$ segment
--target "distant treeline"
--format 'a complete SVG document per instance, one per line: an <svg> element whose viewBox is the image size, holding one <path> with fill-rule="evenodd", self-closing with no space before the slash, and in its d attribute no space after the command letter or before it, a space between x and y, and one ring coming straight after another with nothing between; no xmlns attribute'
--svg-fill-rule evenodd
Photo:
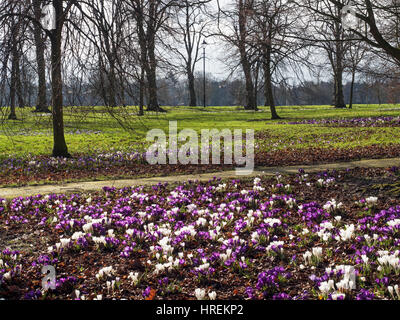
<svg viewBox="0 0 400 320"><path fill-rule="evenodd" d="M333 82L320 82L318 83L309 81L293 86L282 85L273 87L276 98L276 102L278 106L289 105L332 105L334 100ZM209 106L243 106L246 100L245 91L245 82L240 80L224 81L207 79L206 86L206 104ZM400 102L400 91L387 84L377 82L373 83L360 82L354 84L354 104L373 104L396 103ZM187 106L189 101L189 92L185 81L164 78L159 80L159 99L161 105L170 106ZM71 106L93 106L102 105L102 100L95 89L90 85L81 83L79 87L64 85L64 105ZM24 88L25 96L24 106L35 106L36 100L36 88L33 83L31 85ZM138 91L135 95L136 84L129 84L132 89L130 95L127 94L124 99L125 105L138 105ZM200 106L203 106L203 81L200 77L196 86L197 96L200 97L198 102ZM351 84L349 82L344 85L344 92L345 102L349 104L350 88ZM262 86L258 94L257 101L260 106L265 104ZM50 101L50 85L48 85L47 91L48 99ZM0 101L6 101L3 97ZM3 102L3 106L8 106Z"/></svg>
<svg viewBox="0 0 400 320"><path fill-rule="evenodd" d="M282 85L273 87L276 99L277 106L288 105L331 105L334 101L334 82L321 82L317 83L309 81L295 86L290 86ZM245 86L245 82L240 80L227 81L213 80L208 80L206 86L206 105L211 106L242 106L246 104ZM396 103L400 102L400 91L387 85L375 82L375 83L358 82L354 84L354 91L353 104L373 104ZM185 81L177 81L173 79L163 79L159 81L159 99L161 105L172 106L187 106L189 102L189 92ZM101 100L100 97L93 96L89 94L80 95L67 87L65 90L64 100L67 105L98 105ZM198 104L203 107L203 90L202 79L199 79L196 88L198 98ZM345 102L349 104L350 91L351 83L349 82L343 86ZM258 93L257 101L260 106L265 104L262 86ZM138 105L136 97L126 96L125 101L127 105Z"/></svg>

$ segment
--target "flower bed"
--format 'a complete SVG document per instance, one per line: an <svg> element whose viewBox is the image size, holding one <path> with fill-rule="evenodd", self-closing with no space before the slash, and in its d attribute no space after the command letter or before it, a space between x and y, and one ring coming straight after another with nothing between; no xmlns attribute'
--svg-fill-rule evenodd
<svg viewBox="0 0 400 320"><path fill-rule="evenodd" d="M389 185L398 182L397 167L390 170L376 169L361 169L308 175L302 170L296 175L247 180L221 181L215 179L206 183L188 182L179 186L159 185L147 188L104 188L103 192L90 194L54 195L14 199L8 202L0 199L0 298L9 299L237 299L398 299L400 278L400 201L387 190L379 191L371 186L385 183ZM56 273L55 289L42 289L42 266L54 266Z"/></svg>
<svg viewBox="0 0 400 320"><path fill-rule="evenodd" d="M291 125L306 124L339 127L396 127L400 126L400 117L388 116L381 116L379 117L364 117L354 118L332 119L314 119L299 121L284 122L280 122L280 124L289 124Z"/></svg>

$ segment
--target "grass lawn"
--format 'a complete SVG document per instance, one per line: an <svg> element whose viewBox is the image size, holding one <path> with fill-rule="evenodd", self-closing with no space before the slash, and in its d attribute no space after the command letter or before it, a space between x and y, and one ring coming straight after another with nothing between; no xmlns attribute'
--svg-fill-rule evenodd
<svg viewBox="0 0 400 320"><path fill-rule="evenodd" d="M296 125L282 124L282 122L297 122L309 119L328 119L393 116L400 116L400 108L394 105L355 105L352 110L335 109L329 106L292 106L278 107L278 112L283 119L271 121L269 109L261 106L259 112L247 112L241 107L210 107L204 108L180 107L166 107L168 114L147 114L143 117L135 116L136 108L130 107L123 109L117 108L112 116L104 107L65 107L65 129L67 143L72 154L81 153L89 154L119 150L128 150L143 151L146 144L145 140L146 134L150 129L157 128L162 129L168 132L168 122L174 120L178 121L178 129L187 128L195 129L199 132L203 129L253 129L257 132L264 133L258 141L261 147L265 150L282 149L288 147L304 148L311 147L347 147L366 146L374 144L385 144L400 141L400 127L331 127L316 125L300 124ZM25 156L29 154L38 155L50 155L52 148L52 134L51 117L47 115L38 115L31 112L31 108L17 109L18 121L3 120L0 129L0 158Z"/></svg>

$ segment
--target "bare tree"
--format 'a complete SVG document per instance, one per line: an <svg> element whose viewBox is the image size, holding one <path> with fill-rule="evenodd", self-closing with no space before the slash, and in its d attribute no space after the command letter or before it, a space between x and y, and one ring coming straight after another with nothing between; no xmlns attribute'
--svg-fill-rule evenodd
<svg viewBox="0 0 400 320"><path fill-rule="evenodd" d="M306 10L307 18L304 22L306 25L306 33L303 37L304 41L308 43L314 50L319 50L314 54L323 54L328 59L333 78L333 97L332 105L338 108L347 108L344 100L343 79L345 69L344 62L345 57L350 44L349 34L345 32L342 23L342 16L341 7L327 0L322 0L318 2L310 0L303 0L303 2L300 1L302 7ZM326 69L326 63L323 62L320 68ZM343 4L346 0L339 1Z"/></svg>
<svg viewBox="0 0 400 320"><path fill-rule="evenodd" d="M268 2L262 1L256 1L252 27L253 28L251 45L255 47L255 59L261 62L264 78L264 89L265 105L270 107L272 119L279 119L276 109L273 87L273 77L278 75L279 70L282 66L286 66L295 61L295 54L302 47L291 35L299 30L296 24L296 15L290 2L283 0L273 0Z"/></svg>
<svg viewBox="0 0 400 320"><path fill-rule="evenodd" d="M366 54L367 49L365 43L359 42L354 41L349 45L347 54L345 60L346 67L351 75L350 95L349 100L349 109L352 109L353 105L354 87L356 78L356 74L358 70L359 65L363 60Z"/></svg>
<svg viewBox="0 0 400 320"><path fill-rule="evenodd" d="M253 49L250 44L250 26L254 12L254 0L236 0L232 2L229 8L223 8L220 4L219 0L217 0L218 5L217 20L217 34L239 55L239 63L242 69L245 78L246 96L245 110L258 110L257 103L255 99L255 91L254 80L252 74L253 63L256 62L252 59Z"/></svg>
<svg viewBox="0 0 400 320"><path fill-rule="evenodd" d="M171 34L175 43L169 46L171 52L178 55L183 62L182 67L187 78L189 95L189 106L197 106L197 100L195 86L195 69L196 65L199 60L199 54L202 42L202 39L205 39L205 31L210 21L206 21L205 15L203 11L206 4L212 0L205 0L201 1L195 0L182 0L180 6L176 8L176 30ZM184 46L184 50L176 46L176 42L179 42L183 40Z"/></svg>
<svg viewBox="0 0 400 320"><path fill-rule="evenodd" d="M157 43L162 42L163 33L170 33L170 21L174 7L179 6L180 1L174 0L163 1L151 0L126 0L128 10L131 15L136 21L138 41L141 52L140 58L141 66L145 73L147 82L146 86L148 97L147 111L166 112L159 106L157 88L157 69L159 60L156 53L156 49Z"/></svg>
<svg viewBox="0 0 400 320"><path fill-rule="evenodd" d="M343 15L347 13L342 11L349 3L355 11L355 15L359 22L350 28L354 35L353 40L361 40L376 49L381 50L400 64L400 49L398 45L398 28L396 29L399 19L399 11L400 5L398 0L376 0L378 1L364 0L345 1L341 0L328 0L330 4L334 6L341 12L340 16L336 12L330 12L326 10L326 2L318 0L292 0L301 7L306 8L319 15L342 24Z"/></svg>

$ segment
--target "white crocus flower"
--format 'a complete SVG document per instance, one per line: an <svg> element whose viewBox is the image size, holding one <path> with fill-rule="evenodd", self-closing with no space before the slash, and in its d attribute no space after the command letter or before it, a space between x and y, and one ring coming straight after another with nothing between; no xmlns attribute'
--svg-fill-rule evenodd
<svg viewBox="0 0 400 320"><path fill-rule="evenodd" d="M212 293L211 291L208 295L210 299L211 300L215 300L216 298L216 293L214 290Z"/></svg>
<svg viewBox="0 0 400 320"><path fill-rule="evenodd" d="M311 263L311 261L312 253L309 251L308 251L303 254L303 258L305 262L306 265Z"/></svg>
<svg viewBox="0 0 400 320"><path fill-rule="evenodd" d="M134 272L136 273L130 272L132 273L129 273L128 279L132 280L132 284L136 286L139 282L139 272Z"/></svg>
<svg viewBox="0 0 400 320"><path fill-rule="evenodd" d="M379 198L375 197L372 196L365 199L365 200L367 204L371 205L375 205L377 203L378 199Z"/></svg>
<svg viewBox="0 0 400 320"><path fill-rule="evenodd" d="M61 240L60 238L61 248L63 248L68 247L71 241L71 239L65 238L67 239L62 238Z"/></svg>
<svg viewBox="0 0 400 320"><path fill-rule="evenodd" d="M368 264L369 258L365 255L361 255L361 259L363 260L364 264Z"/></svg>
<svg viewBox="0 0 400 320"><path fill-rule="evenodd" d="M387 288L389 292L393 299L395 299L394 293L394 289L393 286L388 286Z"/></svg>
<svg viewBox="0 0 400 320"><path fill-rule="evenodd" d="M206 293L207 292L203 289L197 288L195 291L195 295L197 300L204 300Z"/></svg>
<svg viewBox="0 0 400 320"><path fill-rule="evenodd" d="M350 224L352 225L346 225L344 229L341 229L339 230L340 238L342 241L346 241L352 239L354 235L355 228L354 224Z"/></svg>
<svg viewBox="0 0 400 320"><path fill-rule="evenodd" d="M400 293L398 285L396 284L394 287L394 289L398 298L399 300L400 298Z"/></svg>
<svg viewBox="0 0 400 320"><path fill-rule="evenodd" d="M320 283L319 289L322 293L326 295L329 294L330 291L334 289L334 281L332 280L328 280L330 281L325 281Z"/></svg>

